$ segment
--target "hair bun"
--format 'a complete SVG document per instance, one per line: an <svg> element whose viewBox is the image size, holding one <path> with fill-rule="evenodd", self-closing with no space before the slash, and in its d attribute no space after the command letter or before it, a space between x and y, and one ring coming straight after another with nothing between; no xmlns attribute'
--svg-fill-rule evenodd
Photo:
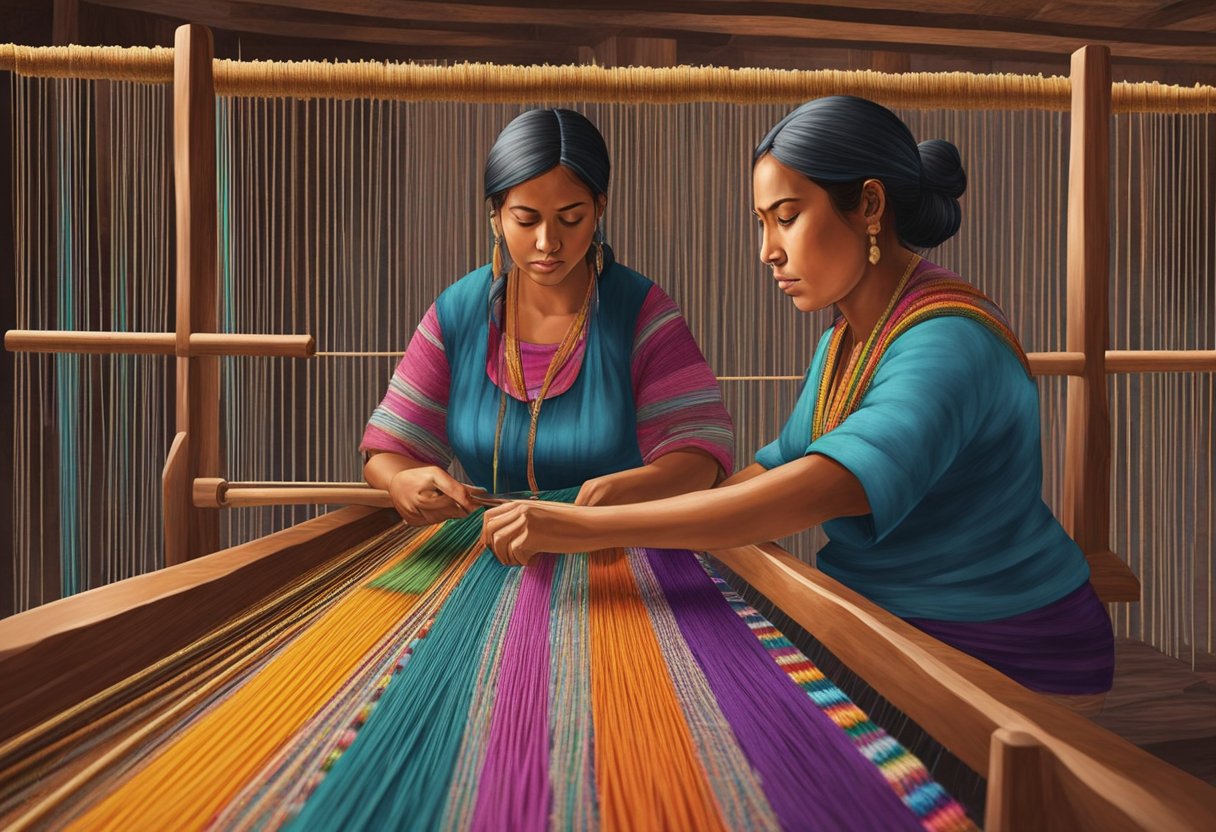
<svg viewBox="0 0 1216 832"><path fill-rule="evenodd" d="M966 176L957 147L948 141L935 139L921 142L918 146L922 169L921 186L918 204L915 211L899 214L899 234L906 242L918 248L933 248L953 236L961 225L961 209L958 199L966 190Z"/></svg>
<svg viewBox="0 0 1216 832"><path fill-rule="evenodd" d="M922 166L922 187L934 193L957 199L962 196L966 189L967 181L966 176L957 147L951 142L940 139L933 139L919 143L918 150Z"/></svg>

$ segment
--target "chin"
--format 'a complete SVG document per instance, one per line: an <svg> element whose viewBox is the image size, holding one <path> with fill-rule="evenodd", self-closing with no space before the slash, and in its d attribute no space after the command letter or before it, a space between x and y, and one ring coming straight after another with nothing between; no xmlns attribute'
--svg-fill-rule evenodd
<svg viewBox="0 0 1216 832"><path fill-rule="evenodd" d="M797 295L791 297L793 304L800 312L809 313L818 311L830 305L830 302L822 302L818 299Z"/></svg>

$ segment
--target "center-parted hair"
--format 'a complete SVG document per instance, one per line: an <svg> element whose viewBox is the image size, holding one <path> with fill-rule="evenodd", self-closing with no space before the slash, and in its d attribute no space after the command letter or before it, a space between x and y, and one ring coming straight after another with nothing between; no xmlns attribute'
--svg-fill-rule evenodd
<svg viewBox="0 0 1216 832"><path fill-rule="evenodd" d="M484 195L498 211L510 188L543 174L559 165L567 167L589 188L595 198L607 193L611 166L606 144L598 129L584 116L571 109L531 109L516 117L501 131L487 157L484 174Z"/></svg>
<svg viewBox="0 0 1216 832"><path fill-rule="evenodd" d="M962 217L958 199L966 190L966 177L957 148L948 141L937 139L917 143L908 127L889 109L866 99L853 96L830 96L809 101L792 111L774 126L756 148L753 164L769 153L783 165L799 172L827 190L839 211L853 210L859 202L862 184L867 178L882 181L895 217L896 232L902 241L915 248L932 248L956 234Z"/></svg>

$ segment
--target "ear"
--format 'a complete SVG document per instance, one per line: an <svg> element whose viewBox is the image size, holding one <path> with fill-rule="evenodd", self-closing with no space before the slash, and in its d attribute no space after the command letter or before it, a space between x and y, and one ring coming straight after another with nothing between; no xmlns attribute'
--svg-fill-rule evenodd
<svg viewBox="0 0 1216 832"><path fill-rule="evenodd" d="M493 236L501 238L502 234L497 219L497 212L492 209L489 212L489 219Z"/></svg>
<svg viewBox="0 0 1216 832"><path fill-rule="evenodd" d="M885 188L880 180L874 179L868 179L863 184L859 207L863 224L867 226L880 224L885 211L886 203Z"/></svg>
<svg viewBox="0 0 1216 832"><path fill-rule="evenodd" d="M597 205L597 213L596 220L597 224L603 217L606 210L607 202L607 198L606 194L600 194L596 201Z"/></svg>

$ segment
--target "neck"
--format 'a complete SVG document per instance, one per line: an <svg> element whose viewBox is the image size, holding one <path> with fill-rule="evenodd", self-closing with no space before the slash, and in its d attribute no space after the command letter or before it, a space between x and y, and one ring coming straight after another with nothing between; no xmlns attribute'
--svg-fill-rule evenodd
<svg viewBox="0 0 1216 832"><path fill-rule="evenodd" d="M574 315L581 309L587 288L587 283L591 278L591 270L585 260L579 261L560 283L553 285L543 285L534 280L521 270L515 275L519 281L519 299L521 306L530 308L542 316L559 316Z"/></svg>
<svg viewBox="0 0 1216 832"><path fill-rule="evenodd" d="M850 293L837 304L848 325L853 345L865 343L890 303L914 254L901 246L884 247L883 252L891 252L882 258L879 264L872 266L867 265L867 272Z"/></svg>

